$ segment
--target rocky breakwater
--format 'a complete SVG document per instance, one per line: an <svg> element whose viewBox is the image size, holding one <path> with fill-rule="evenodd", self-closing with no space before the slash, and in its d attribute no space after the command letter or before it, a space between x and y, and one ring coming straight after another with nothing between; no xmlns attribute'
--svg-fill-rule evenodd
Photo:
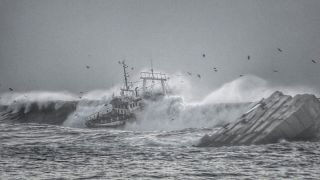
<svg viewBox="0 0 320 180"><path fill-rule="evenodd" d="M292 97L278 91L273 93L269 98L263 99L256 104L247 112L240 117L235 121L224 126L211 135L205 135L200 141L199 146L219 146L242 145L260 144L275 143L281 139L292 140L310 140L318 136L320 125L320 100L313 95L309 94L303 94Z"/></svg>

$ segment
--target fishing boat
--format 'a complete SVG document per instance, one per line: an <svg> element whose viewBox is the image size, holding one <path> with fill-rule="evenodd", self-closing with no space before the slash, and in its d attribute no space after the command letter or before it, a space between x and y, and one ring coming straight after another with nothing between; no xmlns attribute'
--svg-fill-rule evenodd
<svg viewBox="0 0 320 180"><path fill-rule="evenodd" d="M118 63L123 66L124 82L124 86L120 90L120 94L112 97L110 103L106 104L104 109L87 117L86 120L86 126L90 128L114 128L123 127L126 123L137 120L136 113L143 110L145 105L145 101L156 101L162 98L168 94L167 82L169 78L166 74L162 73L154 72L153 67L151 67L151 72L140 72L140 80L142 80L142 88L133 86L133 83L128 81L129 75L127 71L128 66L126 65L125 61L123 61ZM157 83L161 85L160 91L155 91L149 90ZM147 86L151 83L151 88Z"/></svg>

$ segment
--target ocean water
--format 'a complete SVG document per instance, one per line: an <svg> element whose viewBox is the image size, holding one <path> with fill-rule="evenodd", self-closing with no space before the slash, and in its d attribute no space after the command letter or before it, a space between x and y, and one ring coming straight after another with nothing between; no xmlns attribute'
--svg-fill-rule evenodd
<svg viewBox="0 0 320 180"><path fill-rule="evenodd" d="M88 129L85 125L86 117L103 109L110 100L113 90L88 92L79 99L77 95L62 92L46 92L10 93L2 94L0 101L0 179L166 179L294 179L320 179L320 140L291 142L283 140L275 144L242 146L218 147L199 147L195 146L205 134L210 134L223 125L235 120L262 98L267 97L276 90L281 90L287 94L293 95L299 93L313 92L303 88L269 87L267 82L259 78L249 76L240 78L225 84L220 88L211 92L201 100L195 101L188 100L193 94L189 92L188 88L174 83L170 86L176 88L177 95L167 97L160 101L154 102L149 102L143 112L137 114L138 121L127 125L122 129Z"/></svg>
<svg viewBox="0 0 320 180"><path fill-rule="evenodd" d="M320 179L320 141L310 142L293 142L283 141L274 144L226 147L193 147L204 134L211 132L215 129L192 128L167 131L143 131L104 129L96 129L74 128L50 125L14 123L0 123L0 179L309 179Z"/></svg>

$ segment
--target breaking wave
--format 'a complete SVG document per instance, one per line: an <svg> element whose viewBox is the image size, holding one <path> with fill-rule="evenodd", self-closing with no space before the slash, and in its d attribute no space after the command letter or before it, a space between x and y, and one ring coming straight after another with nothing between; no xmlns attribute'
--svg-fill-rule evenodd
<svg viewBox="0 0 320 180"><path fill-rule="evenodd" d="M286 94L292 95L300 93L305 93L320 94L313 89L304 87L281 87L271 86L267 81L255 76L246 76L234 80L211 92L203 99L197 100L196 94L187 78L182 77L170 79L171 84L168 85L173 88L174 95L165 98L159 101L148 101L145 110L137 114L138 121L126 125L125 129L130 130L175 130L189 128L209 128L222 125L235 119L248 109L251 103L266 97L276 90L282 91ZM28 123L42 123L84 128L85 126L85 117L104 109L112 97L113 92L117 92L118 87L114 87L108 90L98 90L84 93L79 95L66 92L41 92L15 93L6 93L1 95L0 103L1 121ZM177 82L185 82L180 85Z"/></svg>
<svg viewBox="0 0 320 180"><path fill-rule="evenodd" d="M176 130L190 128L211 128L215 126L223 125L223 124L231 121L241 115L247 108L250 103L226 103L210 104L188 103L185 102L182 97L174 96L170 96L160 101L154 102L148 102L146 109L138 114L138 121L134 122L130 124L127 124L126 129L135 130Z"/></svg>

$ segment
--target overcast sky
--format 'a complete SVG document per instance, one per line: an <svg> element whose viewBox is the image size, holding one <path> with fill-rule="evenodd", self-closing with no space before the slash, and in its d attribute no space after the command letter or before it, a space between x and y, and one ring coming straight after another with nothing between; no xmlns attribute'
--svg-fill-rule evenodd
<svg viewBox="0 0 320 180"><path fill-rule="evenodd" d="M116 83L122 82L122 69L116 62L125 58L129 66L136 67L132 73L136 73L144 67L148 67L152 58L156 69L160 69L170 73L180 72L184 73L188 71L194 74L201 73L202 79L191 77L192 81L207 88L216 88L227 82L236 78L241 74L254 74L272 83L284 85L301 85L314 86L320 89L320 1L316 0L211 0L114 0L0 0L0 92L8 91L9 86L17 91L48 90L52 91L65 90L76 92L97 89L105 89ZM218 67L218 72L213 72L213 67ZM92 68L86 70L86 64ZM312 58L319 63L312 63ZM277 48L283 49L281 53ZM201 57L204 52L206 57ZM247 55L251 57L248 61Z"/></svg>

